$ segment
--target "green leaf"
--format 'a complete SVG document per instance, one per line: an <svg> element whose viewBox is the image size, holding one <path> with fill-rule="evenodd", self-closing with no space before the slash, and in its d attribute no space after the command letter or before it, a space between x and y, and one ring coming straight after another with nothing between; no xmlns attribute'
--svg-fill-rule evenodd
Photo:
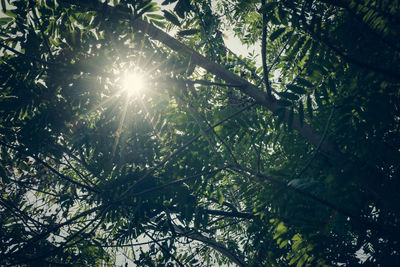
<svg viewBox="0 0 400 267"><path fill-rule="evenodd" d="M161 5L166 5L171 4L177 1L178 0L166 0L162 2Z"/></svg>
<svg viewBox="0 0 400 267"><path fill-rule="evenodd" d="M297 263L296 266L297 267L302 267L306 261L308 257L308 255L306 254L304 254Z"/></svg>
<svg viewBox="0 0 400 267"><path fill-rule="evenodd" d="M190 29L186 30L183 30L178 32L178 35L181 36L186 36L193 35L199 32L201 32L197 29Z"/></svg>
<svg viewBox="0 0 400 267"><path fill-rule="evenodd" d="M287 107L288 106L292 106L292 102L285 99L280 99L276 101L278 102L277 103L281 106Z"/></svg>
<svg viewBox="0 0 400 267"><path fill-rule="evenodd" d="M291 91L298 94L304 94L308 92L303 88L297 85L292 84L288 84L287 86L286 84L286 88Z"/></svg>
<svg viewBox="0 0 400 267"><path fill-rule="evenodd" d="M300 85L311 88L314 87L312 83L309 81L305 79L301 78L297 78L296 80L296 84L297 83Z"/></svg>
<svg viewBox="0 0 400 267"><path fill-rule="evenodd" d="M162 20L165 18L163 16L156 14L147 14L146 16L153 19L158 20Z"/></svg>
<svg viewBox="0 0 400 267"><path fill-rule="evenodd" d="M164 28L166 23L164 20L164 22L157 20L150 19L150 21L149 19L150 23L154 24L159 27L162 28Z"/></svg>
<svg viewBox="0 0 400 267"><path fill-rule="evenodd" d="M16 18L17 16L17 14L10 10L5 11L7 12L2 11L5 12L3 13L10 17L12 17Z"/></svg>
<svg viewBox="0 0 400 267"><path fill-rule="evenodd" d="M269 37L270 40L273 41L275 40L285 32L286 28L279 28L272 33L271 34Z"/></svg>
<svg viewBox="0 0 400 267"><path fill-rule="evenodd" d="M276 226L275 231L275 233L273 238L276 239L283 234L285 234L288 230L284 223L282 222L281 222Z"/></svg>
<svg viewBox="0 0 400 267"><path fill-rule="evenodd" d="M177 17L170 12L165 10L163 10L164 16L166 19L175 25L180 27L181 25Z"/></svg>
<svg viewBox="0 0 400 267"><path fill-rule="evenodd" d="M272 11L277 7L279 3L277 2L269 2L267 3L259 9L259 12L262 13L268 13Z"/></svg>
<svg viewBox="0 0 400 267"><path fill-rule="evenodd" d="M298 109L299 115L299 119L301 129L303 127L304 119L304 108L303 103L304 102L300 101Z"/></svg>
<svg viewBox="0 0 400 267"><path fill-rule="evenodd" d="M278 95L286 99L293 100L298 100L299 98L299 96L295 94L288 92L281 92L277 93L280 94Z"/></svg>
<svg viewBox="0 0 400 267"><path fill-rule="evenodd" d="M221 206L224 201L224 199L221 188L219 188L218 191L218 201Z"/></svg>
<svg viewBox="0 0 400 267"><path fill-rule="evenodd" d="M279 244L279 248L283 249L281 248L286 247L287 243L288 245L288 240L284 240Z"/></svg>
<svg viewBox="0 0 400 267"><path fill-rule="evenodd" d="M185 17L185 12L190 12L192 8L190 2L190 0L179 0L179 1L176 5L174 9L174 10L178 16L182 19L186 18Z"/></svg>
<svg viewBox="0 0 400 267"><path fill-rule="evenodd" d="M154 6L150 4L150 5L145 6L143 9L142 8L138 14L139 15L141 15L147 12L149 12L154 11L153 7Z"/></svg>
<svg viewBox="0 0 400 267"><path fill-rule="evenodd" d="M47 6L51 8L54 8L55 7L54 0L47 0L45 1Z"/></svg>
<svg viewBox="0 0 400 267"><path fill-rule="evenodd" d="M291 131L292 131L293 127L294 112L294 108L292 107L289 114L288 119L288 130Z"/></svg>
<svg viewBox="0 0 400 267"><path fill-rule="evenodd" d="M12 21L13 19L14 18L6 17L1 17L0 20L0 24L1 26L6 24Z"/></svg>

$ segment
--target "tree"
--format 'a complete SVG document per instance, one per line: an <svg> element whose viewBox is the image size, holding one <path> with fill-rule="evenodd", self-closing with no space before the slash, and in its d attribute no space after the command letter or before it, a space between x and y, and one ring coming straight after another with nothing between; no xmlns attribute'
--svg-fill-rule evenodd
<svg viewBox="0 0 400 267"><path fill-rule="evenodd" d="M138 266L213 266L227 263L242 266L327 266L332 265L353 266L357 264L391 266L399 265L399 188L400 48L398 44L400 29L398 1L376 0L330 1L326 0L288 1L214 1L166 0L161 7L150 1L93 1L53 0L40 1L2 0L1 28L0 167L1 180L0 259L1 265L88 265L115 264L115 250L122 252ZM228 29L232 30L244 45L261 45L259 55L237 56L224 45L223 33ZM127 70L135 70L146 75L147 91L132 93L121 90L123 73ZM261 57L261 67L257 66L257 57Z"/></svg>

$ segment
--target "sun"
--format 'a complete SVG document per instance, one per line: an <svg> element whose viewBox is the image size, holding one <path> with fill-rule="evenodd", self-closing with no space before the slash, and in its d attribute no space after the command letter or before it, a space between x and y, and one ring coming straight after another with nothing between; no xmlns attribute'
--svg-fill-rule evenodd
<svg viewBox="0 0 400 267"><path fill-rule="evenodd" d="M131 72L125 72L125 73L122 79L122 90L128 94L128 96L132 96L132 95L140 92L144 90L145 84L145 79L143 74L139 72L135 71Z"/></svg>

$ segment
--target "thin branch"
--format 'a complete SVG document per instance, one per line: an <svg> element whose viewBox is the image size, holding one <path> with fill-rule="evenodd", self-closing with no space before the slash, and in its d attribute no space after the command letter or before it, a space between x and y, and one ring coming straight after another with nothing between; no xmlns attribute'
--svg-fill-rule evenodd
<svg viewBox="0 0 400 267"><path fill-rule="evenodd" d="M155 166L150 169L145 175L133 184L126 189L121 195L119 199L115 201L118 202L124 199L132 189L136 187L139 183L141 183L146 180L153 172L161 167L172 158L177 155L183 151L194 142L199 139L202 135L201 133L192 138L191 139L175 151L167 156L159 163ZM254 103L251 104L235 112L216 123L209 128L204 130L207 132L229 120L242 112L250 108L256 104Z"/></svg>
<svg viewBox="0 0 400 267"><path fill-rule="evenodd" d="M230 87L235 87L239 88L243 86L239 84L231 84L223 83L211 82L204 80L193 80L182 79L178 79L178 81L180 81L184 82L188 84L198 84L212 86Z"/></svg>
<svg viewBox="0 0 400 267"><path fill-rule="evenodd" d="M252 76L256 77L260 82L256 87L258 87L261 82L262 84L263 79L257 75L256 70L255 70L252 68L242 59L231 50L227 47L226 48L230 54L232 54L238 62L242 65L248 70L250 71Z"/></svg>
<svg viewBox="0 0 400 267"><path fill-rule="evenodd" d="M65 249L81 242L85 237L83 236L74 242L70 244L68 244L68 243L82 233L84 233L87 228L95 222L98 218L102 217L98 223L93 228L89 233L93 232L93 230L97 229L100 225L104 217L103 216L105 210L102 210L101 212L92 219L83 227L81 229L74 233L70 236L57 247L40 255L35 255L35 257L31 258L22 258L18 255L18 260L13 264L17 264L33 262L43 259L44 259L52 255L53 255L59 251Z"/></svg>
<svg viewBox="0 0 400 267"><path fill-rule="evenodd" d="M358 66L363 69L366 69L376 73L378 73L391 78L395 80L400 80L400 73L384 68L380 67L379 64L374 64L368 63L357 58L343 51L339 48L332 44L329 39L318 34L312 29L312 27L305 23L305 29L308 34L313 38L321 43L327 47L339 56L344 59L348 62Z"/></svg>
<svg viewBox="0 0 400 267"><path fill-rule="evenodd" d="M288 45L290 41L292 36L293 36L294 31L292 31L288 39L278 54L275 58L273 62L271 64L268 70L268 74L270 72L275 65L279 60L282 54L286 49L286 48Z"/></svg>
<svg viewBox="0 0 400 267"><path fill-rule="evenodd" d="M155 242L153 243L155 243L167 254L173 259L174 259L174 260L179 266L184 267L184 266L174 255L169 252L169 250L162 245L155 239L149 234L147 232L143 227L140 227L146 236L147 236Z"/></svg>
<svg viewBox="0 0 400 267"><path fill-rule="evenodd" d="M228 202L224 201L223 200L222 205L228 207L230 209L232 209L230 210L234 212L238 212L238 211L235 206ZM221 205L219 201L220 200L216 200L218 199L212 197L208 197L208 199L215 203L219 204Z"/></svg>
<svg viewBox="0 0 400 267"><path fill-rule="evenodd" d="M255 215L251 213L241 212L235 211L237 212L230 212L218 210L213 210L205 209L204 212L210 215L214 215L228 217L234 218L251 219L256 217Z"/></svg>
<svg viewBox="0 0 400 267"><path fill-rule="evenodd" d="M51 63L38 58L21 53L21 52L14 49L0 42L0 47L1 47L12 52L17 55L19 55L31 61L32 62L37 62L47 66L48 65L59 65L57 64Z"/></svg>
<svg viewBox="0 0 400 267"><path fill-rule="evenodd" d="M63 222L53 226L48 226L46 231L35 236L26 242L25 246L21 248L16 252L12 252L5 255L6 257L10 258L14 255L21 251L25 250L33 245L40 240L47 237L49 234L57 230L66 225L70 225L70 224L78 219L88 215L101 209L109 207L111 205L102 205L95 207L85 211ZM18 247L17 245L16 248Z"/></svg>
<svg viewBox="0 0 400 267"><path fill-rule="evenodd" d="M65 164L66 166L71 168L81 179L87 186L91 186L96 187L98 186L89 180L91 179L88 178L82 173L72 165L68 158L64 155L64 158L68 164ZM98 188L95 189L98 190Z"/></svg>
<svg viewBox="0 0 400 267"><path fill-rule="evenodd" d="M73 184L77 185L86 189L92 192L99 193L99 191L90 187L85 184L82 184L74 180L69 177L62 174L37 156L30 153L21 148L10 145L0 140L0 145L2 145L9 148L19 152L25 155L29 156L33 158L44 166L48 169L54 174L67 181Z"/></svg>
<svg viewBox="0 0 400 267"><path fill-rule="evenodd" d="M397 227L384 226L360 217L353 214L345 209L341 208L335 204L321 198L309 192L296 187L290 185L284 181L276 178L259 173L253 171L253 170L240 166L236 166L231 169L247 176L254 176L278 185L295 192L303 196L313 200L349 218L353 221L360 224L363 228L368 229L372 229L385 234L390 235L394 232L398 231ZM264 181L255 181L263 185L266 185Z"/></svg>
<svg viewBox="0 0 400 267"><path fill-rule="evenodd" d="M330 113L329 117L326 123L324 131L319 144L318 145L315 149L312 156L298 174L297 174L292 178L300 177L304 172L310 165L315 158L321 146L324 141L327 134L328 129L333 116L334 110L335 110L335 106L333 106Z"/></svg>
<svg viewBox="0 0 400 267"><path fill-rule="evenodd" d="M156 242L152 240L152 241L141 242L137 243L114 245L101 245L101 247L106 247L106 248L110 247L112 248L129 247L140 246L147 245L155 243ZM159 242L170 240L176 237L169 237L161 239L155 240Z"/></svg>
<svg viewBox="0 0 400 267"><path fill-rule="evenodd" d="M40 189L29 186L30 185L34 185L38 183L36 182L26 182L20 181L10 178L9 179L9 180L16 184L17 184L25 188L36 191L37 192L56 197L60 197L59 195L49 192L41 190Z"/></svg>
<svg viewBox="0 0 400 267"><path fill-rule="evenodd" d="M37 233L36 231L32 229L28 222L29 221L31 221L36 227L41 226L43 226L43 224L28 215L23 211L22 211L16 207L15 206L11 201L7 201L7 200L0 196L0 201L1 205L2 205L17 217L21 219L24 225L29 228L29 230L33 232L33 233Z"/></svg>
<svg viewBox="0 0 400 267"><path fill-rule="evenodd" d="M197 113L190 105L186 105L184 104L185 102L179 95L175 93L174 95L180 103L186 110L191 116L194 120L198 126L203 136L207 141L210 147L217 159L218 160L223 164L224 163L224 159L222 157L217 151L211 139L211 138L205 130L200 121L196 113Z"/></svg>
<svg viewBox="0 0 400 267"><path fill-rule="evenodd" d="M40 22L40 20L36 12L36 9L33 1L31 0L29 2L29 3L31 7L34 18L38 26L45 44L46 47L49 53L49 58L50 56L51 60L54 60L50 47L48 39L44 32L42 25Z"/></svg>
<svg viewBox="0 0 400 267"><path fill-rule="evenodd" d="M268 76L269 76L269 72L267 66L267 60L266 56L267 50L266 52L267 41L266 43L267 37L267 16L265 12L263 12L262 17L262 42L261 47L263 74L263 78L268 97L271 97L271 89ZM265 0L261 0L262 6L263 8L266 4Z"/></svg>
<svg viewBox="0 0 400 267"><path fill-rule="evenodd" d="M214 134L216 138L217 138L219 142L221 142L228 152L235 164L236 164L237 160L232 150L228 145L224 139L220 137L220 135L216 132L214 128L211 127L211 125L206 118L202 114L198 114L211 130L212 134ZM188 88L190 89L193 88L189 86Z"/></svg>
<svg viewBox="0 0 400 267"><path fill-rule="evenodd" d="M228 167L223 167L210 171L204 172L194 175L184 178L172 181L168 183L145 190L138 193L133 194L134 197L142 196L143 195L156 191L163 189L170 186L183 183L190 180L199 178L203 176L211 175L219 172L227 168Z"/></svg>
<svg viewBox="0 0 400 267"><path fill-rule="evenodd" d="M244 259L241 257L237 255L228 248L212 239L204 236L201 234L197 232L193 232L193 233L187 235L188 238L199 241L213 248L239 266L243 267L247 267L248 266ZM176 231L179 233L183 232L183 230L176 226Z"/></svg>

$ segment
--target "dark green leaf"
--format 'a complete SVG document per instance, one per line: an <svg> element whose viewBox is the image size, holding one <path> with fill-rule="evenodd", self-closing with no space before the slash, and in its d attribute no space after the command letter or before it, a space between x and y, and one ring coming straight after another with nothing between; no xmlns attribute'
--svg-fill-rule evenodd
<svg viewBox="0 0 400 267"><path fill-rule="evenodd" d="M176 5L174 9L174 10L178 16L182 19L186 18L185 17L185 12L190 12L192 8L190 2L190 0L179 0L179 1Z"/></svg>
<svg viewBox="0 0 400 267"><path fill-rule="evenodd" d="M287 86L286 84L286 88L291 91L298 94L304 94L308 92L303 88L297 85L292 84L288 84Z"/></svg>
<svg viewBox="0 0 400 267"><path fill-rule="evenodd" d="M7 16L16 18L17 16L17 15L14 11L8 10L5 12L3 13L7 15Z"/></svg>
<svg viewBox="0 0 400 267"><path fill-rule="evenodd" d="M286 28L279 28L272 33L271 34L269 37L270 40L273 41L283 34L285 32Z"/></svg>
<svg viewBox="0 0 400 267"><path fill-rule="evenodd" d="M55 7L54 0L46 0L46 5L51 8L54 8Z"/></svg>
<svg viewBox="0 0 400 267"><path fill-rule="evenodd" d="M282 106L292 106L292 102L285 99L280 99L276 101L278 102L277 103Z"/></svg>
<svg viewBox="0 0 400 267"><path fill-rule="evenodd" d="M168 11L163 10L164 16L166 19L175 25L180 27L181 25L177 17L170 12Z"/></svg>
<svg viewBox="0 0 400 267"><path fill-rule="evenodd" d="M329 90L334 94L336 94L336 86L334 80L330 77L329 76L328 82Z"/></svg>
<svg viewBox="0 0 400 267"><path fill-rule="evenodd" d="M218 201L221 206L224 201L224 197L223 196L222 191L220 188L218 191Z"/></svg>
<svg viewBox="0 0 400 267"><path fill-rule="evenodd" d="M306 80L302 78L298 78L296 79L296 83L298 83L300 85L311 88L313 87L313 84L307 80Z"/></svg>
<svg viewBox="0 0 400 267"><path fill-rule="evenodd" d="M311 97L309 94L307 97L307 108L309 117L312 118L313 114L312 101Z"/></svg>
<svg viewBox="0 0 400 267"><path fill-rule="evenodd" d="M0 20L0 25L4 25L12 21L13 19L14 18L6 17L1 17Z"/></svg>
<svg viewBox="0 0 400 267"><path fill-rule="evenodd" d="M304 119L304 108L302 100L301 102L300 100L298 109L299 115L300 126L301 128L303 127Z"/></svg>
<svg viewBox="0 0 400 267"><path fill-rule="evenodd" d="M199 32L199 30L197 29L191 29L187 30L183 30L178 32L179 37L180 36L184 36L193 35Z"/></svg>
<svg viewBox="0 0 400 267"><path fill-rule="evenodd" d="M147 14L146 16L153 19L158 20L162 20L165 18L163 16L156 14Z"/></svg>
<svg viewBox="0 0 400 267"><path fill-rule="evenodd" d="M293 100L298 100L299 98L299 96L295 94L288 92L280 92L278 93L280 97L282 97L286 99Z"/></svg>
<svg viewBox="0 0 400 267"><path fill-rule="evenodd" d="M288 120L288 130L291 131L292 131L293 127L294 112L294 108L292 107L289 113Z"/></svg>
<svg viewBox="0 0 400 267"><path fill-rule="evenodd" d="M269 2L267 3L259 9L259 12L262 13L267 13L271 12L277 7L279 3L277 2Z"/></svg>
<svg viewBox="0 0 400 267"><path fill-rule="evenodd" d="M161 5L166 5L171 4L177 1L178 0L166 0L162 2Z"/></svg>

